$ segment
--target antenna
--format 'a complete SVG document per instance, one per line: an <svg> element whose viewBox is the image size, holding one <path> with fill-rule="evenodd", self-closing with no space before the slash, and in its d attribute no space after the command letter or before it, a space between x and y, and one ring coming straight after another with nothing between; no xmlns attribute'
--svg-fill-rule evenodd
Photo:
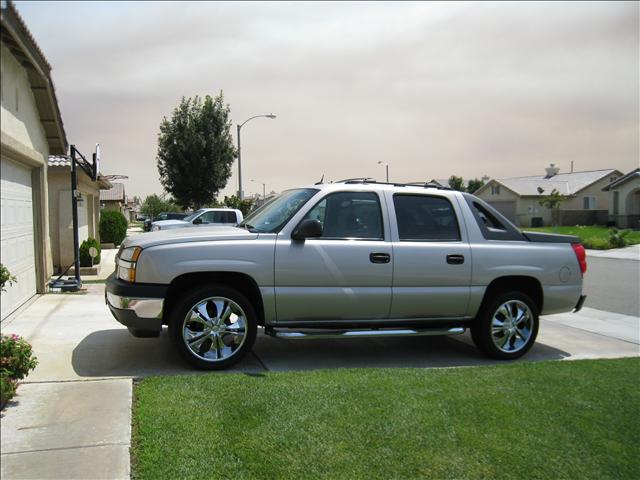
<svg viewBox="0 0 640 480"><path fill-rule="evenodd" d="M315 185L318 185L323 184L324 178L324 174L323 174L319 182L316 182Z"/></svg>

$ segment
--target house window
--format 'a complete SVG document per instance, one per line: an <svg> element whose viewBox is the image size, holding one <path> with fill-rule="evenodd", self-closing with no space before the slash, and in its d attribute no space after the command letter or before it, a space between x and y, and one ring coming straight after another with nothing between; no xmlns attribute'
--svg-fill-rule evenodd
<svg viewBox="0 0 640 480"><path fill-rule="evenodd" d="M619 193L618 191L614 191L613 194L613 211L614 215L618 215L619 213Z"/></svg>
<svg viewBox="0 0 640 480"><path fill-rule="evenodd" d="M494 195L499 195L500 193L500 186L498 185L492 185L491 190L491 194Z"/></svg>
<svg viewBox="0 0 640 480"><path fill-rule="evenodd" d="M596 197L592 196L585 196L583 199L583 208L586 210L590 210L595 209L597 208L596 203Z"/></svg>

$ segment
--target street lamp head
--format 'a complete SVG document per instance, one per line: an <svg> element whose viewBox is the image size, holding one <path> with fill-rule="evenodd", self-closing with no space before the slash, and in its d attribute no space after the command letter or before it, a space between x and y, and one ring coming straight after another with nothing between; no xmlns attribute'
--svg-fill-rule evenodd
<svg viewBox="0 0 640 480"><path fill-rule="evenodd" d="M267 118L274 119L276 118L276 115L275 115L271 113L271 114L266 115Z"/></svg>

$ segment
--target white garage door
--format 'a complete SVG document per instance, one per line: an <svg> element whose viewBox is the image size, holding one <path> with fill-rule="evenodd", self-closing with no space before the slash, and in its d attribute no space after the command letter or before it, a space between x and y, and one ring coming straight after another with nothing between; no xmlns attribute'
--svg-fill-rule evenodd
<svg viewBox="0 0 640 480"><path fill-rule="evenodd" d="M31 175L31 169L20 165L3 157L0 160L1 165L0 176L1 239L0 262L18 279L12 286L6 285L6 291L1 293L1 310L0 315L2 320L36 293L36 275L34 245L33 206Z"/></svg>

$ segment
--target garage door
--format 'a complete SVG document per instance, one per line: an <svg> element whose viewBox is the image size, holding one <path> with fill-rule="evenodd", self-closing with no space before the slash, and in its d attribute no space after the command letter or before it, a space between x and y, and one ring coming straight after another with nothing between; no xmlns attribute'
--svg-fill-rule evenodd
<svg viewBox="0 0 640 480"><path fill-rule="evenodd" d="M34 243L33 206L31 175L31 169L18 164L2 156L1 160L0 179L1 246L0 255L1 262L18 280L11 286L6 286L6 292L2 292L0 317L3 319L30 298L36 293L36 277Z"/></svg>
<svg viewBox="0 0 640 480"><path fill-rule="evenodd" d="M516 202L510 202L489 202L494 208L514 224L516 223Z"/></svg>

